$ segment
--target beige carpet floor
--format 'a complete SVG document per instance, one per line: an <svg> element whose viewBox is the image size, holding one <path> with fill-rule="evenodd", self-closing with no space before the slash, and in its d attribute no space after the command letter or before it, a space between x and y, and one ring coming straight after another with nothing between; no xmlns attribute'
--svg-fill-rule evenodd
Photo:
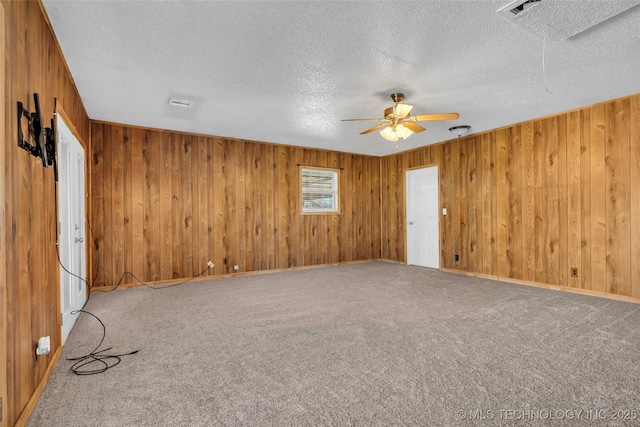
<svg viewBox="0 0 640 427"><path fill-rule="evenodd" d="M101 348L114 347L108 353L140 352L123 358L121 363L100 375L78 376L70 372L70 358L92 352L103 334L100 324L89 315L81 314L27 426L383 426L522 425L638 425L640 403L640 305L632 303L487 280L422 268L382 262L356 264L195 282L161 290L140 288L93 294L86 308L106 324L107 336Z"/></svg>

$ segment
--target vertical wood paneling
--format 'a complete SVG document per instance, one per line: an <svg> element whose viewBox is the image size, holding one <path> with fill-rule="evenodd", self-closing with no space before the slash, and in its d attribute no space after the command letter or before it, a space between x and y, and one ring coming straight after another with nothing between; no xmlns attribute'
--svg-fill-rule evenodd
<svg viewBox="0 0 640 427"><path fill-rule="evenodd" d="M460 191L460 182L459 177L457 174L460 168L460 138L458 138L451 143L452 148L451 155L451 165L452 171L455 171L448 180L448 184L452 192L454 209L451 215L453 231L457 237L454 242L451 259L458 269L459 265L459 261L455 261L455 254L459 255L461 244L460 238L461 226Z"/></svg>
<svg viewBox="0 0 640 427"><path fill-rule="evenodd" d="M578 268L578 277L568 276L568 286L582 288L582 282L579 275L582 271L582 244L581 209L582 205L581 176L581 151L582 129L581 124L582 120L580 111L575 111L568 114L568 120L566 144L567 160L567 217L568 221L567 232L567 256L569 269Z"/></svg>
<svg viewBox="0 0 640 427"><path fill-rule="evenodd" d="M132 162L122 162L123 170L123 222L123 246L123 255L125 256L123 268L124 270L133 272L134 269L133 260L134 249L130 246L133 241L133 211L134 199L132 195L134 184ZM123 129L123 158L131 158L133 150L131 144L131 129Z"/></svg>
<svg viewBox="0 0 640 427"><path fill-rule="evenodd" d="M7 320L9 316L7 302L7 289L6 285L8 260L6 250L8 241L7 220L7 201L4 181L8 178L7 173L5 141L10 140L6 132L5 119L5 102L0 102L0 120L3 120L0 130L0 141L4 141L0 147L0 175L3 181L0 185L0 227L3 231L0 237L0 396L7 396L7 367L8 357ZM4 5L0 3L0 38L0 99L5 100L5 59L6 55L5 48L5 33L4 29L6 28ZM7 404L0 408L0 420L7 420ZM0 425L7 425L7 421L0 421Z"/></svg>
<svg viewBox="0 0 640 427"><path fill-rule="evenodd" d="M559 200L558 145L558 116L542 120L543 136L544 161L543 188L544 193L543 200L543 210L546 220L543 224L543 228L544 248L543 252L544 260L543 265L544 271L545 283L559 285Z"/></svg>
<svg viewBox="0 0 640 427"><path fill-rule="evenodd" d="M523 157L521 137L521 126L515 126L506 130L506 162L507 208L507 244L506 248L507 270L507 277L518 279L523 279L523 266L524 244L522 214L522 199L523 195L522 186L522 165Z"/></svg>
<svg viewBox="0 0 640 427"><path fill-rule="evenodd" d="M215 252L209 250L210 244L211 230L209 216L207 210L209 204L208 191L209 182L208 166L212 156L209 155L207 145L203 143L204 136L197 136L196 147L197 152L193 157L193 167L195 192L194 197L194 243L198 243L197 250L197 255L194 259L193 268L194 271L201 271L200 267L209 260L215 263L214 258ZM205 275L213 274L214 270L208 270Z"/></svg>
<svg viewBox="0 0 640 427"><path fill-rule="evenodd" d="M567 172L568 168L567 157L567 114L560 114L558 118L557 140L558 188L558 229L557 236L558 242L557 246L558 276L558 285L567 287L570 274L568 251L568 233L569 229L568 222L568 200L569 196L567 187L568 185L568 179Z"/></svg>
<svg viewBox="0 0 640 427"><path fill-rule="evenodd" d="M602 292L607 292L607 259L606 250L607 246L606 229L607 225L606 212L606 184L605 151L606 147L605 134L605 113L604 104L598 104L591 109L591 182L591 243L590 247L591 255L591 273L592 279L591 290Z"/></svg>
<svg viewBox="0 0 640 427"><path fill-rule="evenodd" d="M288 158L286 146L276 146L276 177L277 181L276 192L276 208L278 223L277 248L277 268L284 268L290 265L289 262L290 244L288 231L289 223L288 205L289 201L288 171L287 166Z"/></svg>
<svg viewBox="0 0 640 427"><path fill-rule="evenodd" d="M543 177L546 163L544 158L542 125L542 121L538 120L533 123L534 133L534 208L534 232L535 254L535 282L546 283L544 271L544 255L545 251L544 230L546 220L546 216L543 210L544 191L543 188Z"/></svg>
<svg viewBox="0 0 640 427"><path fill-rule="evenodd" d="M130 203L131 207L131 241L128 247L133 254L139 254L136 256L132 256L132 271L135 276L140 278L144 276L145 266L144 249L145 241L144 232L145 224L144 217L145 213L144 206L144 188L145 184L144 165L144 159L142 146L144 138L142 129L136 128L129 133L131 152L131 175L132 179L131 186L131 199Z"/></svg>
<svg viewBox="0 0 640 427"><path fill-rule="evenodd" d="M36 392L61 345L59 301L60 297L59 269L56 252L56 204L53 168L43 168L39 160L17 146L16 104L21 101L29 111L34 111L33 94L38 92L43 119L48 122L54 115L56 106L63 107L70 125L76 128L82 141L89 142L89 121L45 17L38 2L16 2L3 0L0 5L0 44L2 52L0 63L0 88L2 103L0 114L3 120L0 152L0 230L0 321L0 394L3 398L1 424L7 426L25 422L33 405ZM51 355L35 358L33 353L38 337L51 335Z"/></svg>
<svg viewBox="0 0 640 427"><path fill-rule="evenodd" d="M404 194L404 181L395 176L406 167L419 167L431 164L431 153L441 153L436 162L440 171L440 198L442 206L448 208L448 215L440 218L441 267L541 283L633 296L640 296L640 243L640 186L634 184L640 181L640 94L570 112L519 124L473 136L386 157L381 161L382 227L383 257L404 262L404 242L396 239L395 219L404 217L405 206L395 202L398 194ZM571 268L578 268L578 278L571 278ZM459 263L452 261L456 252L462 256ZM473 254L474 243L479 253ZM478 216L474 225L474 210ZM474 164L477 178L474 183Z"/></svg>
<svg viewBox="0 0 640 427"><path fill-rule="evenodd" d="M93 176L96 198L91 200L95 217L91 219L101 248L96 255L101 260L123 259L120 265L111 260L107 268L102 268L99 285L113 285L130 266L141 265L143 271L136 275L142 280L153 281L190 277L205 269L208 259L217 265L209 274L231 273L235 264L243 272L345 261L380 258L380 158L202 136L155 130L133 128L116 124L94 123L91 137L97 142L93 154ZM340 169L341 214L337 215L300 215L299 164ZM123 283L134 283L132 277L126 277Z"/></svg>
<svg viewBox="0 0 640 427"><path fill-rule="evenodd" d="M266 224L264 228L265 237L261 239L262 249L265 260L262 269L272 269L276 268L275 251L278 239L278 233L276 217L276 209L275 186L276 182L275 161L275 146L271 146L265 144L261 146L262 154L265 159L265 165L260 176L265 185L265 197L263 198L261 208L266 219Z"/></svg>
<svg viewBox="0 0 640 427"><path fill-rule="evenodd" d="M102 266L105 277L113 277L113 244L113 233L106 233L101 236L103 243L102 247L103 249ZM113 137L112 134L115 128L104 129L104 134L105 144L102 152L104 164L111 165ZM113 182L112 175L112 167L107 168L102 168L102 190L104 197L103 201L106 201L106 196L112 194L112 186ZM113 212L111 208L112 204L107 205L106 202L103 206L103 220L105 229L112 229L114 224L112 216Z"/></svg>
<svg viewBox="0 0 640 427"><path fill-rule="evenodd" d="M469 222L469 239L468 243L469 263L469 271L480 271L482 264L479 248L481 244L482 235L481 230L482 218L481 214L482 198L482 176L481 172L482 164L482 157L480 140L475 137L469 138L469 155L468 163L469 169L468 173L469 187L469 214L468 218Z"/></svg>
<svg viewBox="0 0 640 427"><path fill-rule="evenodd" d="M173 274L173 257L174 249L172 219L173 221L173 197L172 184L175 174L173 163L175 157L173 152L172 135L168 133L160 133L160 145L161 149L160 156L160 165L158 172L160 177L159 182L160 197L159 198L159 210L160 214L159 219L160 233L160 255L159 260L160 280L166 280L178 277Z"/></svg>
<svg viewBox="0 0 640 427"><path fill-rule="evenodd" d="M607 225L606 229L607 241L606 251L607 261L607 292L616 294L629 295L631 290L630 279L630 236L629 216L630 210L629 187L629 119L629 99L624 99L605 104L605 112L607 124L606 133L606 175L605 179L607 195Z"/></svg>
<svg viewBox="0 0 640 427"><path fill-rule="evenodd" d="M122 126L112 127L112 132L111 139L113 142L110 147L108 157L111 161L112 166L110 170L110 181L109 185L106 189L111 196L111 208L109 211L109 216L112 232L110 233L111 245L113 249L109 258L110 264L110 271L124 271L125 261L124 234L127 228L125 223L124 200L125 197L123 180L124 176L124 149L123 130Z"/></svg>
<svg viewBox="0 0 640 427"><path fill-rule="evenodd" d="M496 274L500 277L509 277L509 267L507 242L508 238L508 212L509 208L508 203L507 160L507 151L506 130L503 129L496 132L496 191L498 195L497 199L496 222L497 220L496 237L497 259L496 268Z"/></svg>
<svg viewBox="0 0 640 427"><path fill-rule="evenodd" d="M581 280L581 288L591 290L592 288L592 269L591 246L591 224L592 220L591 209L591 175L590 171L591 161L591 135L590 128L591 124L590 115L590 109L583 109L581 112L581 134L580 145L581 157L580 161L581 167L581 212L580 216L581 236L581 270L578 272Z"/></svg>
<svg viewBox="0 0 640 427"><path fill-rule="evenodd" d="M381 202L380 198L381 182L381 169L380 160L366 162L369 166L370 170L371 183L369 191L369 199L374 206L379 207L376 209L370 209L371 219L368 230L370 230L371 236L371 251L369 257L376 260L382 256L381 243L382 243L381 218Z"/></svg>
<svg viewBox="0 0 640 427"><path fill-rule="evenodd" d="M527 122L522 125L522 170L523 174L522 189L523 243L523 279L529 281L535 281L536 274L535 265L535 163L534 158L535 148L534 127L532 122Z"/></svg>
<svg viewBox="0 0 640 427"><path fill-rule="evenodd" d="M224 143L223 165L222 170L224 202L223 213L222 215L224 219L223 238L224 245L223 252L227 261L227 272L233 271L233 266L239 264L239 257L237 233L238 225L245 226L242 223L238 224L239 213L237 211L236 194L237 190L245 191L238 188L236 180L237 173L237 157L236 146L230 141L225 140Z"/></svg>
<svg viewBox="0 0 640 427"><path fill-rule="evenodd" d="M630 98L630 115L629 119L630 127L630 176L629 180L630 200L630 244L631 248L630 259L631 271L630 275L631 291L631 296L640 298L640 189L640 96L635 96Z"/></svg>
<svg viewBox="0 0 640 427"><path fill-rule="evenodd" d="M91 161L91 216L88 221L92 230L100 230L105 229L104 214L105 205L104 192L104 142L102 124L94 122L91 126L92 153L90 153ZM91 232L97 246L92 246L93 253L91 257L92 261L92 278L96 278L93 284L105 284L105 270L95 252L105 248L104 235L98 235L94 232Z"/></svg>
<svg viewBox="0 0 640 427"><path fill-rule="evenodd" d="M198 246L196 243L200 237L194 234L194 217L197 217L197 205L193 205L196 192L195 184L192 178L193 171L198 169L193 167L193 151L195 147L193 141L196 137L189 135L182 135L180 150L180 173L182 201L180 205L181 218L179 242L179 246L183 248L180 270L172 272L176 277L192 276L197 274L204 269L205 260L199 262L194 269L194 254Z"/></svg>
<svg viewBox="0 0 640 427"><path fill-rule="evenodd" d="M459 226L460 243L456 251L459 256L458 268L467 272L469 263L469 244L470 240L469 233L470 202L469 175L469 165L468 152L469 138L463 139L458 139L458 162L454 167L457 173L454 181L458 183L457 188L456 206L458 207L457 212L457 218L456 222Z"/></svg>
<svg viewBox="0 0 640 427"><path fill-rule="evenodd" d="M250 270L262 268L262 256L260 244L262 217L261 205L263 196L262 191L262 185L259 186L261 165L260 148L258 145L250 145L247 149L245 168L247 175L244 188L242 188L247 203L244 211L246 215L243 232L248 236L245 247L244 253L245 265L248 265Z"/></svg>
<svg viewBox="0 0 640 427"><path fill-rule="evenodd" d="M144 276L140 279L152 281L161 280L161 269L160 250L162 234L160 226L161 213L160 206L160 178L162 174L162 165L161 150L154 149L149 144L154 138L154 132L146 130L143 134L143 157L145 161L144 218L143 234L144 238L144 248L143 252L145 267ZM105 272L105 284L114 285L118 272ZM104 235L109 233L105 230L96 230L98 234ZM102 255L109 252L105 249Z"/></svg>
<svg viewBox="0 0 640 427"><path fill-rule="evenodd" d="M208 176L212 181L212 185L209 185L208 200L213 205L209 205L209 209L212 213L213 218L212 223L213 227L210 233L210 248L213 254L213 259L215 266L215 274L228 273L230 264L227 241L225 212L226 202L225 181L224 176L226 172L225 167L225 156L224 141L217 139L213 141L206 139L200 142L203 143L208 147Z"/></svg>
<svg viewBox="0 0 640 427"><path fill-rule="evenodd" d="M395 172L392 178L393 182L398 187L394 187L390 204L391 209L390 216L392 243L392 247L395 248L395 256L402 260L406 261L406 235L403 234L404 230L403 223L406 217L406 207L401 204L401 196L404 192L402 182L406 179L401 164L401 158L395 158L393 167Z"/></svg>
<svg viewBox="0 0 640 427"><path fill-rule="evenodd" d="M448 236L454 236L453 221L453 214L456 209L450 184L453 179L452 175L451 156L452 144L445 144L440 146L442 151L441 158L441 164L439 170L440 174L439 179L441 203L443 208L447 210L447 215L442 216L442 220L440 227L442 231L440 243L441 261L442 268L452 268L455 266L454 259L454 253L455 247L452 243L452 239Z"/></svg>
<svg viewBox="0 0 640 427"><path fill-rule="evenodd" d="M493 219L495 218L492 200L493 200L495 192L495 188L494 184L495 180L494 166L492 152L492 143L491 134L485 134L480 136L481 142L482 170L482 221L481 225L482 243L481 249L482 267L479 271L484 274L494 274L494 260L495 236L493 224Z"/></svg>

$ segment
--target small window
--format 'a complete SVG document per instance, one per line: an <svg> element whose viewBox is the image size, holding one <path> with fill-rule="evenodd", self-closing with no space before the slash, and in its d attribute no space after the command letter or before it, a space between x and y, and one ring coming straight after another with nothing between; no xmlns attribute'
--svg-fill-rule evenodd
<svg viewBox="0 0 640 427"><path fill-rule="evenodd" d="M335 169L301 168L301 201L302 213L335 213L339 212L338 193L338 187L339 171Z"/></svg>

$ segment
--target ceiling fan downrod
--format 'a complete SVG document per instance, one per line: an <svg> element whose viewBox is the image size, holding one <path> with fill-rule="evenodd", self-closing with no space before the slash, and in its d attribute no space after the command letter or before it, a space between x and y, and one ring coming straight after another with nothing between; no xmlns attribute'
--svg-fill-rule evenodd
<svg viewBox="0 0 640 427"><path fill-rule="evenodd" d="M390 96L391 98L396 104L401 102L404 98L404 94L402 93L392 93Z"/></svg>

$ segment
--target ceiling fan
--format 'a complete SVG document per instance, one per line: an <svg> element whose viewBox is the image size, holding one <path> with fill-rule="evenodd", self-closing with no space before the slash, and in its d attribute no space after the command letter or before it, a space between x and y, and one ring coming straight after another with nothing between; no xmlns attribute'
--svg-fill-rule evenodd
<svg viewBox="0 0 640 427"><path fill-rule="evenodd" d="M458 113L432 114L412 116L408 115L414 106L400 103L404 98L404 94L400 93L394 93L389 96L395 102L395 106L385 109L383 118L344 119L341 121L382 121L383 123L366 130L360 133L362 135L370 133L376 130L381 129L380 133L382 137L390 141L395 142L399 139L406 139L414 133L418 133L427 129L415 123L416 122L442 120L454 120L460 118Z"/></svg>

